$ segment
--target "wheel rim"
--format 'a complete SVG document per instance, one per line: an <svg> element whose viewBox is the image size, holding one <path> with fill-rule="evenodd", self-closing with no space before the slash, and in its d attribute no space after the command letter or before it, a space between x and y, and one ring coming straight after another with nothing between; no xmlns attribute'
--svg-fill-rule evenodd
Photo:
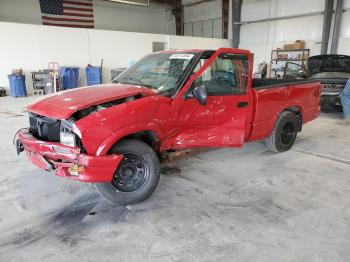
<svg viewBox="0 0 350 262"><path fill-rule="evenodd" d="M136 154L132 153L124 154L124 157L113 176L112 185L118 190L124 192L132 192L137 190L143 186L145 182L148 175L147 169L147 164L144 159L140 156Z"/></svg>
<svg viewBox="0 0 350 262"><path fill-rule="evenodd" d="M281 137L281 142L285 145L289 145L292 141L294 136L295 128L293 124L293 123L290 122L285 124L282 130Z"/></svg>

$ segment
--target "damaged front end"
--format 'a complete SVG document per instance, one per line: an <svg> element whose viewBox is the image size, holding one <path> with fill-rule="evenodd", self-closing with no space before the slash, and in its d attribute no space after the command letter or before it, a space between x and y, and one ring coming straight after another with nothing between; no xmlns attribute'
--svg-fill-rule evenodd
<svg viewBox="0 0 350 262"><path fill-rule="evenodd" d="M40 168L49 171L54 171L56 175L87 182L110 182L123 156L114 154L108 155L95 155L93 145L99 146L99 136L103 137L105 133L93 133L97 125L88 125L80 126L79 121L81 120L86 122L84 118L107 109L139 99L145 96L154 94L154 92L143 88L139 88L131 86L124 86L114 85L112 86L102 86L98 88L83 88L79 91L77 90L59 93L28 106L30 127L28 128L19 130L15 137L15 142L16 150L18 154L24 151L31 162ZM88 144L85 147L83 141Z"/></svg>
<svg viewBox="0 0 350 262"><path fill-rule="evenodd" d="M16 141L16 145L18 152L24 151L31 162L38 167L47 171L54 171L56 176L68 177L77 180L87 182L110 182L118 165L123 158L122 155L90 156L82 152L81 148L64 145L58 142L54 142L42 141L38 139L31 134L30 129L23 129L18 132Z"/></svg>
<svg viewBox="0 0 350 262"><path fill-rule="evenodd" d="M76 112L66 120L62 120L44 116L29 112L29 119L30 127L28 128L19 130L15 137L15 143L17 155L24 151L31 162L40 168L49 171L54 171L56 175L86 182L110 182L119 162L123 159L123 155L92 156L88 155L81 140L81 131L76 127L75 122L91 114L123 103L132 101L142 97L140 94L121 98L106 102L83 109Z"/></svg>

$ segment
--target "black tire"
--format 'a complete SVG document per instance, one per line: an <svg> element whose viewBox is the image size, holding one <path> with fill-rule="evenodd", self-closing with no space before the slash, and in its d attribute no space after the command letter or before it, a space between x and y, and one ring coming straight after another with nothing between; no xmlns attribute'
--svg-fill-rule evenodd
<svg viewBox="0 0 350 262"><path fill-rule="evenodd" d="M270 136L266 140L266 146L272 151L276 153L287 151L292 147L296 139L298 131L298 120L294 112L287 111L283 111L279 116L277 120Z"/></svg>
<svg viewBox="0 0 350 262"><path fill-rule="evenodd" d="M160 167L159 160L154 150L145 143L139 140L131 139L125 139L116 144L110 151L110 153L119 154L123 154L124 158L120 163L115 173L111 182L105 183L95 183L95 186L100 195L110 203L118 205L125 205L137 203L146 200L154 191L158 184L160 176Z"/></svg>

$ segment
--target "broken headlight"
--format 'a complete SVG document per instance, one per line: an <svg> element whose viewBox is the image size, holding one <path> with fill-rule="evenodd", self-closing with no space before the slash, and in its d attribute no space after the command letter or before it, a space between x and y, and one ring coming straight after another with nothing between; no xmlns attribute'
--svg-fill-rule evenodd
<svg viewBox="0 0 350 262"><path fill-rule="evenodd" d="M74 133L62 131L60 133L60 143L68 146L75 147L76 147L76 138Z"/></svg>

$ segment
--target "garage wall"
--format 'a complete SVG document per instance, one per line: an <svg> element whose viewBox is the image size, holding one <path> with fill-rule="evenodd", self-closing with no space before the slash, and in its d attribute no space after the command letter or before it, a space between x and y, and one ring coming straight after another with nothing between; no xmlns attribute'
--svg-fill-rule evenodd
<svg viewBox="0 0 350 262"><path fill-rule="evenodd" d="M344 0L344 9L347 10L343 13L340 31L339 41L338 48L338 52L339 54L343 54L350 55L350 0Z"/></svg>
<svg viewBox="0 0 350 262"><path fill-rule="evenodd" d="M88 63L95 65L99 65L103 57L104 61L103 82L110 82L110 68L127 67L130 61L137 60L147 54L152 52L152 42L165 42L166 46L172 49L200 48L211 49L215 49L221 47L230 47L232 43L228 40L186 37L169 35L136 33L104 30L68 28L58 27L0 22L0 35L7 37L2 37L0 43L0 85L8 89L9 85L7 75L15 68L21 68L25 71L27 88L30 93L32 85L30 71L47 68L48 62L53 61L57 62L62 66L77 66L81 68L80 72L79 85L82 86L86 84L84 69Z"/></svg>
<svg viewBox="0 0 350 262"><path fill-rule="evenodd" d="M187 36L205 37L222 38L222 0L212 0L208 1L192 0L182 0L183 8L184 31L184 35Z"/></svg>
<svg viewBox="0 0 350 262"><path fill-rule="evenodd" d="M321 49L323 18L321 14L304 17L267 22L251 23L241 25L240 48L250 49L254 53L255 71L259 62L265 61L269 63L271 56L271 50L278 47L283 47L283 44L292 43L296 40L301 39L306 41L306 47L311 49L311 55L319 54ZM242 21L251 21L279 17L283 17L302 14L315 14L323 11L325 4L324 0L295 0L291 1L287 0L243 0L242 7Z"/></svg>
<svg viewBox="0 0 350 262"><path fill-rule="evenodd" d="M93 0L94 9L95 29L101 29L136 32L166 34L176 34L175 23L175 19L171 12L170 7L166 5L156 4L151 3L149 7L144 7L132 5L114 3L98 0ZM41 17L39 0L0 0L0 21L35 24L41 24Z"/></svg>
<svg viewBox="0 0 350 262"><path fill-rule="evenodd" d="M169 49L187 49L191 48L206 49L217 49L221 47L232 47L232 41L227 39L222 39L208 38L200 37L178 36L171 35L167 37L169 37L169 41L168 43Z"/></svg>
<svg viewBox="0 0 350 262"><path fill-rule="evenodd" d="M242 22L249 21L280 17L285 17L294 15L309 14L309 16L275 21L243 24L241 27L241 32L240 47L252 50L255 56L254 70L257 70L257 64L263 61L270 62L271 50L275 48L280 47L287 43L292 43L296 40L301 39L306 41L306 47L310 49L312 55L318 55L321 51L323 22L323 14L319 14L324 10L325 0L295 0L291 1L287 0L243 0L242 9ZM338 54L343 54L350 55L350 0L344 0L344 7L345 11L342 17L338 50Z"/></svg>

